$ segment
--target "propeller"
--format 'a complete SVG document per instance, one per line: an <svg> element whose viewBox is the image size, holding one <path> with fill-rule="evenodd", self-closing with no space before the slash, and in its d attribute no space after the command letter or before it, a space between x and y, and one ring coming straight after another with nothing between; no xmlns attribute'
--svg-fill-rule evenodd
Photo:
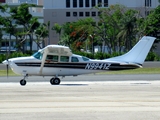
<svg viewBox="0 0 160 120"><path fill-rule="evenodd" d="M9 62L10 62L7 58L6 60L2 62L5 66L6 64L7 73L7 77L8 79L9 71Z"/></svg>
<svg viewBox="0 0 160 120"><path fill-rule="evenodd" d="M7 48L7 50L6 53L7 51L6 58L7 65L6 63L7 74L7 78L8 78L9 72L9 62L8 58L9 56L9 52Z"/></svg>
<svg viewBox="0 0 160 120"><path fill-rule="evenodd" d="M7 77L8 79L9 69L9 62L7 58L7 60L8 64L6 65L7 71Z"/></svg>

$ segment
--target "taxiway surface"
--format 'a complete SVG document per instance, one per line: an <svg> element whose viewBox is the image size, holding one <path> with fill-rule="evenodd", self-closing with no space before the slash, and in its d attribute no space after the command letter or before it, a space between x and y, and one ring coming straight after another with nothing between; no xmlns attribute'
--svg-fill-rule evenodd
<svg viewBox="0 0 160 120"><path fill-rule="evenodd" d="M22 77L9 77L6 82L6 77L0 77L0 120L50 120L89 120L129 120L156 120L160 119L160 75L156 74L154 75L104 75L86 75L75 77L66 77L64 82L62 78L62 82L61 85L55 86L50 85L48 81L49 78L35 77L30 77L26 86L23 87L19 85L19 80ZM108 81L105 79L111 79Z"/></svg>

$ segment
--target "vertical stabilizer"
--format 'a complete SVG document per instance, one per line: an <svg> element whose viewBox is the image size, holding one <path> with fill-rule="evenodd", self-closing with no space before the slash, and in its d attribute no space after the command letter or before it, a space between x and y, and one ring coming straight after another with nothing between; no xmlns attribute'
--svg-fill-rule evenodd
<svg viewBox="0 0 160 120"><path fill-rule="evenodd" d="M125 54L120 56L107 59L105 60L110 61L115 61L124 62L128 62L140 64L143 64L144 60L145 60L147 55L148 55L148 53L150 50L156 38L155 37L145 36L144 37L143 36L141 40L139 40L139 41L129 52Z"/></svg>

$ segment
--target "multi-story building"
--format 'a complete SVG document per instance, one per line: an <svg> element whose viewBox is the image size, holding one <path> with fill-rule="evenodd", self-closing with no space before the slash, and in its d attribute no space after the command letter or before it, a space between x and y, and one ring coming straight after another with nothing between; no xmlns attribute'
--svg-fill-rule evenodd
<svg viewBox="0 0 160 120"><path fill-rule="evenodd" d="M76 21L76 20L88 17L93 17L96 21L98 18L98 11L95 9L90 9L93 8L95 6L103 7L104 8L114 4L121 4L127 7L139 10L140 11L142 16L145 16L149 14L150 9L152 9L156 8L159 4L158 0L0 0L1 3L6 3L10 5L8 6L17 6L24 2L27 3L33 3L41 6L41 8L31 8L30 11L31 12L33 16L37 16L39 19L39 21L43 23L43 22L48 23L46 22L50 21L50 29L55 23L62 24L68 22ZM52 30L50 30L49 36L50 45L51 44L57 44L59 39L58 37L60 37ZM36 45L33 45L33 49L37 49ZM5 38L9 39L6 35Z"/></svg>
<svg viewBox="0 0 160 120"><path fill-rule="evenodd" d="M76 20L88 17L93 17L96 21L98 18L98 13L97 9L90 9L93 8L94 6L98 6L103 8L107 7L106 8L110 6L110 5L119 4L123 5L129 8L135 9L140 11L141 15L145 17L146 16L149 14L150 10L156 8L159 4L158 0L45 0L44 3L44 22L46 22L50 21L50 29L55 23L62 24L68 22L76 21ZM50 44L57 44L59 39L59 35L54 32L56 31L50 30L49 38L50 42ZM158 48L160 48L160 45L158 45ZM160 50L156 50L159 51L160 53Z"/></svg>
<svg viewBox="0 0 160 120"><path fill-rule="evenodd" d="M64 24L62 23L68 22L75 21L82 18L91 17L98 19L98 11L95 9L90 9L93 8L95 6L103 7L104 8L114 4L121 4L127 7L139 10L143 16L147 15L149 13L150 9L156 8L158 5L158 0L62 0L48 0L44 1L44 22L46 22L50 21L51 25L50 23L51 28L54 24L55 23ZM50 30L50 38L51 43L55 44L57 43L59 39L57 34L54 33L54 31Z"/></svg>

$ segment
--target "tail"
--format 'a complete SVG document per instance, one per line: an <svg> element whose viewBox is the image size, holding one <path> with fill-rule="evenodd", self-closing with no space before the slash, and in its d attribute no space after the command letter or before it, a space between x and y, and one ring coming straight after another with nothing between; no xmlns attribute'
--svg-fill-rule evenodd
<svg viewBox="0 0 160 120"><path fill-rule="evenodd" d="M143 36L141 40L139 40L139 41L129 52L123 55L107 59L105 60L109 61L113 61L126 62L140 64L142 65L143 64L145 59L147 58L145 57L149 54L148 53L150 50L156 38L155 37L145 36L144 37Z"/></svg>

